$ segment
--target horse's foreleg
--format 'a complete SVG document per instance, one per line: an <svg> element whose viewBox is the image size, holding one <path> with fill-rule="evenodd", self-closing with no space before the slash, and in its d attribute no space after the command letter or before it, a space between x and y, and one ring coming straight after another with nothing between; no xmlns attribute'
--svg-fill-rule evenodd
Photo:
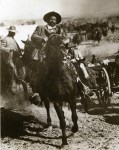
<svg viewBox="0 0 119 150"><path fill-rule="evenodd" d="M78 118L76 110L76 100L74 99L70 102L70 106L72 113L72 120L74 124L74 126L72 128L72 132L74 132L74 133L78 131L78 126L77 122Z"/></svg>
<svg viewBox="0 0 119 150"><path fill-rule="evenodd" d="M51 122L50 111L50 103L49 99L46 99L42 101L44 101L44 102L47 114L47 122L48 126L51 126Z"/></svg>
<svg viewBox="0 0 119 150"><path fill-rule="evenodd" d="M60 127L62 131L62 145L67 145L67 140L66 133L65 129L66 131L66 124L65 120L64 113L59 103L58 102L54 102L54 107L57 113L60 123Z"/></svg>

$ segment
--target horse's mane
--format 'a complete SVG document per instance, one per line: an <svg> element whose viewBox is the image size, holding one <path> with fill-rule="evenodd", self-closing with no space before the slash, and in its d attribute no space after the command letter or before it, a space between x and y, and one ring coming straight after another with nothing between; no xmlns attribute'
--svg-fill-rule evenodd
<svg viewBox="0 0 119 150"><path fill-rule="evenodd" d="M65 55L66 57L65 46L63 45L62 38L58 35L52 35L49 39L47 44L48 48L47 47L48 52L47 52L48 54L46 55L46 59L49 72L48 76L50 77L51 75L51 78L54 77L53 81L54 80L58 78L60 78L58 79L63 81L61 82L70 82L70 83L75 80L74 78L75 74L73 66L73 64L69 63L71 62L67 60L66 64L65 62L64 64L64 60L63 62ZM59 86L58 84L57 86Z"/></svg>
<svg viewBox="0 0 119 150"><path fill-rule="evenodd" d="M56 64L57 66L59 62L59 65L62 61L64 57L65 47L63 44L63 40L62 40L61 36L57 35L58 34L54 34L50 36L48 40L45 48L46 56L46 61L48 65L53 66L55 67L53 68L56 68Z"/></svg>
<svg viewBox="0 0 119 150"><path fill-rule="evenodd" d="M55 47L53 48L58 48L62 43L62 39L60 35L56 34L52 34L49 38L47 43L48 47L49 45Z"/></svg>

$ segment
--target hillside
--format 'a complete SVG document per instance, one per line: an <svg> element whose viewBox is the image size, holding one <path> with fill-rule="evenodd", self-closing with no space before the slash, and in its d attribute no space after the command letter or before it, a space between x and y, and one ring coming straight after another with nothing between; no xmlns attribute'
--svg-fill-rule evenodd
<svg viewBox="0 0 119 150"><path fill-rule="evenodd" d="M64 22L68 21L72 21L77 20L78 22L83 24L84 23L90 22L93 23L97 21L108 21L109 23L109 25L113 23L115 23L117 27L119 24L119 14L106 15L102 14L103 15L99 15L95 16L97 15L93 16L79 17L64 18L63 19Z"/></svg>
<svg viewBox="0 0 119 150"><path fill-rule="evenodd" d="M71 21L77 20L81 23L90 22L96 22L97 20L100 21L107 21L108 19L109 23L113 23L112 22L116 24L117 26L119 23L119 13L115 14L108 15L104 13L101 14L96 14L98 15L94 14L92 17L92 15L88 15L80 17L77 16L73 17L74 16L70 17L64 17L62 18L62 22ZM29 25L34 24L44 24L44 23L43 19L39 18L35 19L29 19L23 20L25 19L21 20L8 20L0 21L0 26L4 26L15 25L27 25L31 24Z"/></svg>

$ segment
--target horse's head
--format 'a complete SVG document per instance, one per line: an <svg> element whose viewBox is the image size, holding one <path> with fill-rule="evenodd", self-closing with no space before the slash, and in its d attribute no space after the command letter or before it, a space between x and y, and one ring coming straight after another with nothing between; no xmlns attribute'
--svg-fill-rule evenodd
<svg viewBox="0 0 119 150"><path fill-rule="evenodd" d="M31 60L33 58L33 54L35 46L33 42L27 39L26 41L21 41L25 44L24 49L24 53L23 58L29 60Z"/></svg>
<svg viewBox="0 0 119 150"><path fill-rule="evenodd" d="M54 34L50 36L47 43L46 50L46 58L49 59L51 60L49 61L58 61L58 62L63 60L66 54L66 50L64 45L63 42L63 41L60 35Z"/></svg>
<svg viewBox="0 0 119 150"><path fill-rule="evenodd" d="M49 37L48 42L48 44L53 47L57 49L58 48L59 48L62 43L62 39L61 36L60 36L57 34L53 34Z"/></svg>

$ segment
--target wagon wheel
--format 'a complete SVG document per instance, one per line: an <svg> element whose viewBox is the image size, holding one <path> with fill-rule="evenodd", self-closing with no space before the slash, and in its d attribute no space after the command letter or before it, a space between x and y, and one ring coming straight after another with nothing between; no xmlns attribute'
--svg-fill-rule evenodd
<svg viewBox="0 0 119 150"><path fill-rule="evenodd" d="M112 94L111 90L111 86L109 76L105 68L103 66L101 70L99 77L100 76L99 78L100 80L99 84L100 90L99 89L101 100L101 102L104 107L106 107L110 104L111 100L111 92Z"/></svg>

